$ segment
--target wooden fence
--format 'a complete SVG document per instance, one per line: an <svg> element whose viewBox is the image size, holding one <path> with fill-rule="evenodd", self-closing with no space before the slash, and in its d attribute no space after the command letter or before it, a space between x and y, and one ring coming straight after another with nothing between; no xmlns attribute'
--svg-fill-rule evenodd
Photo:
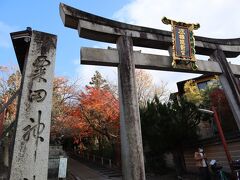
<svg viewBox="0 0 240 180"><path fill-rule="evenodd" d="M208 159L208 162L213 159L217 160L220 165L223 166L223 170L229 172L230 172L230 168L222 145L220 141L215 141L217 142L213 142L203 143L204 150ZM184 155L186 167L187 171L191 172L195 172L198 170L196 166L195 167L194 152L197 150L193 148L190 148L184 152ZM240 159L240 137L235 137L235 138L228 140L228 148L232 157L233 161L234 160Z"/></svg>

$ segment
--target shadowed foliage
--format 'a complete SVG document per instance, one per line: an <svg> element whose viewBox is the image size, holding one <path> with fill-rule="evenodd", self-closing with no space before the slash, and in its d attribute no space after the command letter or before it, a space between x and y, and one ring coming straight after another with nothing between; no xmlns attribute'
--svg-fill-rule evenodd
<svg viewBox="0 0 240 180"><path fill-rule="evenodd" d="M145 148L149 148L150 153L157 155L172 152L177 172L179 175L184 170L183 159L182 155L183 149L186 146L197 141L198 137L197 130L198 132L198 125L200 121L200 115L198 111L196 106L192 103L188 102L184 99L174 102L170 102L166 104L161 103L156 96L152 101L148 102L146 107L140 109L141 117L143 140Z"/></svg>

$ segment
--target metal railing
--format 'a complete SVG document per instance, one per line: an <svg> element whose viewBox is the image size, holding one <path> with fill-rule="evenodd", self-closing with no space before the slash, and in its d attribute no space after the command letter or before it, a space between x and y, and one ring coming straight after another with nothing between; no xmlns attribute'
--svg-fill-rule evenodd
<svg viewBox="0 0 240 180"><path fill-rule="evenodd" d="M78 153L78 157L79 156L84 159L86 159L95 163L98 163L102 165L103 166L109 166L107 167L112 168L112 164L113 166L112 161L113 163L112 159L107 158L103 157L88 153Z"/></svg>
<svg viewBox="0 0 240 180"><path fill-rule="evenodd" d="M108 168L118 168L118 169L120 168L119 164L118 164L111 159L109 158L104 157L89 153L84 152L78 153L80 152L75 152L74 155L84 160L87 160L97 164L99 164Z"/></svg>

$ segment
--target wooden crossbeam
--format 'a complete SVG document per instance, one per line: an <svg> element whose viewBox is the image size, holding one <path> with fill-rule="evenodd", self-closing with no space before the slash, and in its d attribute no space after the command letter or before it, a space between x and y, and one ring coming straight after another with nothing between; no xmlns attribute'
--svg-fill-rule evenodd
<svg viewBox="0 0 240 180"><path fill-rule="evenodd" d="M211 61L197 60L198 70L193 70L188 66L184 65L180 66L178 66L175 68L172 67L171 62L172 62L171 57L167 56L159 55L146 54L135 51L134 54L135 62L135 66L136 68L147 69L162 70L167 71L184 72L188 73L209 74L219 74L223 73L218 63L214 61ZM117 50L109 49L105 49L87 48L83 47L85 48L81 48L81 64L95 65L108 66L118 66L119 62L118 52ZM240 76L240 65L236 65L230 64L230 66L235 76Z"/></svg>
<svg viewBox="0 0 240 180"><path fill-rule="evenodd" d="M99 41L112 43L116 43L119 36L125 35L130 36L133 40L133 45L136 46L152 48L168 50L168 48L172 45L171 32L167 31L139 26L132 25L112 20L91 14L74 8L61 3L60 6L60 14L63 22L65 26L78 30L80 37ZM227 57L237 57L240 53L240 38L234 39L217 39L195 36L196 42L196 48L197 54L207 55L211 55L215 49L221 48L226 56Z"/></svg>

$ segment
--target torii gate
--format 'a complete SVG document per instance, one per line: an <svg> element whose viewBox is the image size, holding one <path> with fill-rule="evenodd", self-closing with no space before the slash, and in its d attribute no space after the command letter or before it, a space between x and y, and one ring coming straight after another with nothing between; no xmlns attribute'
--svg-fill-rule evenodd
<svg viewBox="0 0 240 180"><path fill-rule="evenodd" d="M227 63L226 58L230 58L237 57L240 53L240 39L214 39L195 36L196 44L195 48L197 54L210 56L212 61L207 61L197 60L198 70L193 70L186 66L179 66L174 69L171 65L171 57L167 56L144 54L133 51L133 46L137 46L144 47L167 50L171 50L172 43L171 32L155 29L132 25L115 21L91 14L71 7L64 4L60 4L60 15L65 26L70 28L77 29L80 37L103 42L114 43L117 45L117 50L109 50L89 48L81 48L81 64L112 66L118 67L119 96L120 98L120 122L121 142L122 162L123 180L145 180L145 174L141 132L140 120L135 81L135 68L162 70L169 71L208 74L216 74L220 76L220 79L238 127L240 130L240 92L236 77L240 77L240 66Z"/></svg>

